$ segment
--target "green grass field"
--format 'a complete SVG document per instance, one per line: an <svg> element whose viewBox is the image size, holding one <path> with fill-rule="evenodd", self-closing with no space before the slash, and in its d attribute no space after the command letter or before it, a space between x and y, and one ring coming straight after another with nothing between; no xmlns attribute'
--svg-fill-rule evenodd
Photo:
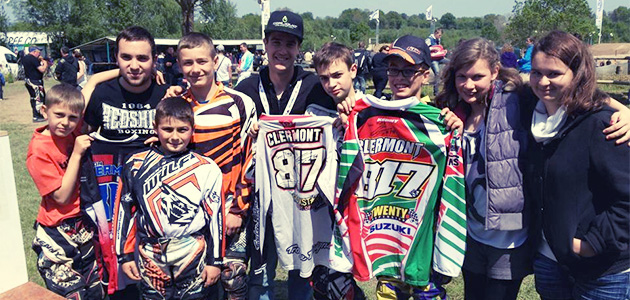
<svg viewBox="0 0 630 300"><path fill-rule="evenodd" d="M16 182L24 244L24 250L26 255L29 279L41 285L43 284L35 266L36 258L30 246L34 236L33 224L39 207L40 198L28 173L25 166L26 153L33 130L38 126L44 125L44 123L32 124L28 94L22 82L15 82L4 87L4 101L0 101L0 130L8 131L10 140L12 157ZM525 279L519 294L519 299L539 299L534 289L532 275ZM451 299L463 299L463 282L460 276L446 286ZM278 272L277 299L286 299L286 272L279 268ZM375 299L375 287L377 283L373 280L360 284L369 299ZM54 81L50 80L46 82L46 88L55 85ZM433 93L430 87L425 87L424 91L429 94ZM618 88L621 92L624 88Z"/></svg>

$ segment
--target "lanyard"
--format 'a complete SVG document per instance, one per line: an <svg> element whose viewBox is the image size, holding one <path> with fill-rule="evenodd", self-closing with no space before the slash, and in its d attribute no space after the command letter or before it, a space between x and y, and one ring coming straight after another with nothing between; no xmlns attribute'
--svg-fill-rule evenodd
<svg viewBox="0 0 630 300"><path fill-rule="evenodd" d="M301 87L302 80L301 79L296 82L293 91L290 97L286 107L282 115L289 115L296 101L299 91ZM263 86L262 79L259 79L259 94L263 108L263 113L268 114L270 113L268 100Z"/></svg>

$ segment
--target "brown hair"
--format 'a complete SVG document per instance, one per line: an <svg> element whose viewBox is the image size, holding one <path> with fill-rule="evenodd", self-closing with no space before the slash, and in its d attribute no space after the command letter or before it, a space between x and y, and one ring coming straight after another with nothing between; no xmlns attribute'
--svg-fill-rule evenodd
<svg viewBox="0 0 630 300"><path fill-rule="evenodd" d="M515 51L514 50L511 44L507 43L505 43L502 48L501 51L501 53L511 52Z"/></svg>
<svg viewBox="0 0 630 300"><path fill-rule="evenodd" d="M202 33L196 32L191 32L182 37L179 42L177 47L178 49L178 57L180 52L179 50L184 49L191 49L204 46L208 46L210 50L210 54L211 58L215 58L216 52L212 39L206 35Z"/></svg>
<svg viewBox="0 0 630 300"><path fill-rule="evenodd" d="M551 31L536 44L532 53L532 57L541 52L558 59L568 66L573 73L573 77L572 83L559 99L560 103L567 107L567 113L570 114L598 109L605 105L608 98L608 95L597 88L594 60L590 51L584 43L572 35L562 31Z"/></svg>
<svg viewBox="0 0 630 300"><path fill-rule="evenodd" d="M156 107L155 118L155 122L156 126L159 126L160 122L168 118L173 118L182 121L190 123L191 127L194 127L194 114L191 106L189 102L180 97L169 97L159 102Z"/></svg>
<svg viewBox="0 0 630 300"><path fill-rule="evenodd" d="M117 36L116 41L116 45L115 52L117 55L119 48L120 40L133 41L145 41L149 43L151 47L151 56L157 56L155 41L153 37L150 32L146 29L142 27L138 26L132 26L125 29Z"/></svg>
<svg viewBox="0 0 630 300"><path fill-rule="evenodd" d="M321 67L327 67L335 61L340 60L345 63L348 67L349 70L354 63L353 56L353 51L348 47L342 44L334 42L327 42L314 54L313 59L313 65L316 70Z"/></svg>
<svg viewBox="0 0 630 300"><path fill-rule="evenodd" d="M85 102L82 93L73 86L66 83L62 83L56 85L51 88L46 92L45 103L46 107L49 108L56 105L66 105L73 112L82 113L85 106Z"/></svg>
<svg viewBox="0 0 630 300"><path fill-rule="evenodd" d="M480 60L486 60L490 68L499 67L498 80L502 80L505 84L505 90L514 90L522 85L522 80L515 69L501 67L499 54L496 49L494 43L483 38L474 38L466 40L457 46L450 61L447 65L442 73L443 88L436 98L436 102L439 107L448 107L452 109L461 101L455 83L456 72L465 67L468 67ZM487 106L490 99L485 99L483 104Z"/></svg>

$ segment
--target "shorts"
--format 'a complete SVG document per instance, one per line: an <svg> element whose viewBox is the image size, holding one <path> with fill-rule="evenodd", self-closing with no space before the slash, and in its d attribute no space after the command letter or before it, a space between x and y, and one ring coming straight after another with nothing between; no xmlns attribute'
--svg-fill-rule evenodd
<svg viewBox="0 0 630 300"><path fill-rule="evenodd" d="M533 272L532 265L531 244L528 240L520 246L512 249L500 249L479 242L468 235L466 243L466 250L463 269L473 273L486 275L489 278L499 280L520 280Z"/></svg>
<svg viewBox="0 0 630 300"><path fill-rule="evenodd" d="M207 247L206 241L203 235L197 234L179 238L169 238L159 239L159 243L154 239L144 239L140 242L138 252L138 267L141 279L140 284L140 291L143 299L205 299L209 290L203 286L204 282L201 276L205 266Z"/></svg>
<svg viewBox="0 0 630 300"><path fill-rule="evenodd" d="M94 229L80 217L75 217L63 220L58 226L50 227L38 224L36 234L32 247L38 256L37 268L45 283L47 288L53 292L69 299L102 299L105 295L100 280L94 249Z"/></svg>

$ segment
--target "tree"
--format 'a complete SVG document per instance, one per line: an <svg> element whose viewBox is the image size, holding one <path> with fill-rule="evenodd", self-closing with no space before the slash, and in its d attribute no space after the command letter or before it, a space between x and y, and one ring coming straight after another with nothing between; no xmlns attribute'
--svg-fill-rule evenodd
<svg viewBox="0 0 630 300"><path fill-rule="evenodd" d="M200 13L202 17L202 31L208 33L208 35L214 39L235 39L239 37L235 35L237 21L238 19L236 12L236 5L228 0L216 0L214 1L209 1L200 5Z"/></svg>
<svg viewBox="0 0 630 300"><path fill-rule="evenodd" d="M517 0L513 9L513 16L509 21L506 31L508 37L519 45L524 47L524 42L528 36L537 35L541 35L552 30L562 30L571 33L577 33L582 36L586 36L595 29L593 17L592 19L591 11L586 0Z"/></svg>
<svg viewBox="0 0 630 300"><path fill-rule="evenodd" d="M501 41L500 40L500 35L498 31L494 25L490 24L486 24L482 29L481 32L481 36L489 40L491 40L495 42L495 44L499 45Z"/></svg>
<svg viewBox="0 0 630 300"><path fill-rule="evenodd" d="M446 29L454 29L457 27L456 24L457 21L455 16L453 14L449 13L445 13L440 19L439 21L442 26Z"/></svg>
<svg viewBox="0 0 630 300"><path fill-rule="evenodd" d="M181 30L182 28L182 35L185 35L193 31L194 31L194 19L195 9L199 6L215 0L175 0L179 5L181 9L182 19Z"/></svg>

